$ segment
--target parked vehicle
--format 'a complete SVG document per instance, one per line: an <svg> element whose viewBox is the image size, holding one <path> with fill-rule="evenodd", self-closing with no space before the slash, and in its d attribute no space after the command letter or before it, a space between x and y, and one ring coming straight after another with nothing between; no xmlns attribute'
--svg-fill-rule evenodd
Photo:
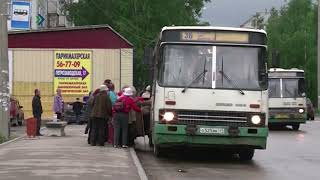
<svg viewBox="0 0 320 180"><path fill-rule="evenodd" d="M22 109L24 107L22 106L21 106L19 102L16 98L12 97L10 99L10 121L11 125L17 125L22 126L23 124L24 117L24 113Z"/></svg>
<svg viewBox="0 0 320 180"><path fill-rule="evenodd" d="M65 120L68 124L75 123L76 123L76 116L73 110L72 102L64 102L64 122ZM80 111L82 112L80 116L80 124L85 123L87 123L87 119L85 117L85 111L86 105L87 104L83 103L83 109Z"/></svg>
<svg viewBox="0 0 320 180"><path fill-rule="evenodd" d="M310 100L308 97L306 101L307 107L307 120L314 120L315 112L315 110L311 100Z"/></svg>

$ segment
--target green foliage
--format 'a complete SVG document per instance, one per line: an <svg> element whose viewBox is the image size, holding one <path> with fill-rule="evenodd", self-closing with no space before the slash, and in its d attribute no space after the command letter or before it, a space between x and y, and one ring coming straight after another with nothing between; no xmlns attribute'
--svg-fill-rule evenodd
<svg viewBox="0 0 320 180"><path fill-rule="evenodd" d="M136 86L142 86L146 79L146 66L143 65L143 53L144 47L154 44L160 31L163 26L180 25L206 25L209 23L200 22L201 12L205 2L209 2L211 0L172 0L168 1L154 0L80 0L79 3L70 4L65 7L65 10L69 11L69 17L77 26L84 25L108 24L134 44L135 77L134 78Z"/></svg>
<svg viewBox="0 0 320 180"><path fill-rule="evenodd" d="M271 16L269 19L267 27L268 37L269 56L271 61L271 49L277 49L280 53L280 66L283 68L297 68L304 69L306 75L307 95L313 102L317 102L317 31L317 6L312 3L312 0L291 0L287 6L283 7L279 10L271 9Z"/></svg>
<svg viewBox="0 0 320 180"><path fill-rule="evenodd" d="M0 132L0 144L6 141L7 140L3 135L2 136Z"/></svg>

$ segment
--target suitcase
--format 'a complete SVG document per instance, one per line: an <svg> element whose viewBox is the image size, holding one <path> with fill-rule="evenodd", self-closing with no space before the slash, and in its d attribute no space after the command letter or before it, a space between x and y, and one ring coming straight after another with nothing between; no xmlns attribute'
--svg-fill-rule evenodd
<svg viewBox="0 0 320 180"><path fill-rule="evenodd" d="M109 144L113 144L114 142L114 128L112 123L110 123L112 122L108 123L108 142Z"/></svg>

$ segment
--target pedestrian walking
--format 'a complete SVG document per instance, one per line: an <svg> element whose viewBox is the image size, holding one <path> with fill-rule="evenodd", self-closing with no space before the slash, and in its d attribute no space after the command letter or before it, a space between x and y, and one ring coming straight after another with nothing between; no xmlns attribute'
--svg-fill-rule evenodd
<svg viewBox="0 0 320 180"><path fill-rule="evenodd" d="M36 89L35 88L34 94L35 94L32 101L32 108L34 119L35 117L37 121L36 134L38 136L42 136L42 134L40 134L41 120L41 116L43 112L41 100L40 94L40 90Z"/></svg>
<svg viewBox="0 0 320 180"><path fill-rule="evenodd" d="M75 102L72 104L74 113L75 113L76 119L76 123L79 124L80 124L80 116L82 113L83 105L82 101L81 103L79 98L76 98L76 102Z"/></svg>
<svg viewBox="0 0 320 180"><path fill-rule="evenodd" d="M115 111L114 124L115 131L114 138L114 147L119 147L120 143L120 132L122 132L121 137L122 135L122 147L127 149L128 145L128 129L129 113L131 109L132 109L137 112L141 112L141 109L136 105L134 100L130 97L133 96L133 92L131 88L125 88L122 96L118 99L114 105L114 113Z"/></svg>
<svg viewBox="0 0 320 180"><path fill-rule="evenodd" d="M57 89L56 91L57 93L55 97L54 98L53 110L56 115L57 115L57 119L60 120L62 119L63 107L64 103L63 102L62 93L61 89Z"/></svg>
<svg viewBox="0 0 320 180"><path fill-rule="evenodd" d="M93 118L91 122L91 126L92 128L90 134L90 143L93 147L94 146L98 143L100 146L104 146L105 139L106 137L105 132L106 134L106 124L111 117L112 115L112 106L111 101L108 95L107 90L108 90L106 85L101 85L99 91L99 93L94 97L93 101L91 117Z"/></svg>

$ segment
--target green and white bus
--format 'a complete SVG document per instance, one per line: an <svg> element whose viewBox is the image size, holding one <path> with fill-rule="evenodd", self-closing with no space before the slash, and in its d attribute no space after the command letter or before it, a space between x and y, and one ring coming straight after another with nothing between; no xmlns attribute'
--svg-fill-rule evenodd
<svg viewBox="0 0 320 180"><path fill-rule="evenodd" d="M307 118L306 109L305 82L304 75L304 71L295 68L291 69L271 68L269 71L269 126L283 126L290 125L294 130L298 130L301 123L306 123Z"/></svg>
<svg viewBox="0 0 320 180"><path fill-rule="evenodd" d="M163 153L163 149L181 146L222 148L230 150L244 160L251 160L255 149L265 149L268 135L268 80L266 62L266 32L262 30L235 28L192 26L176 26L172 27L163 27L159 39L154 49L152 61L154 71L152 93L151 121L152 139L154 153L157 157Z"/></svg>

